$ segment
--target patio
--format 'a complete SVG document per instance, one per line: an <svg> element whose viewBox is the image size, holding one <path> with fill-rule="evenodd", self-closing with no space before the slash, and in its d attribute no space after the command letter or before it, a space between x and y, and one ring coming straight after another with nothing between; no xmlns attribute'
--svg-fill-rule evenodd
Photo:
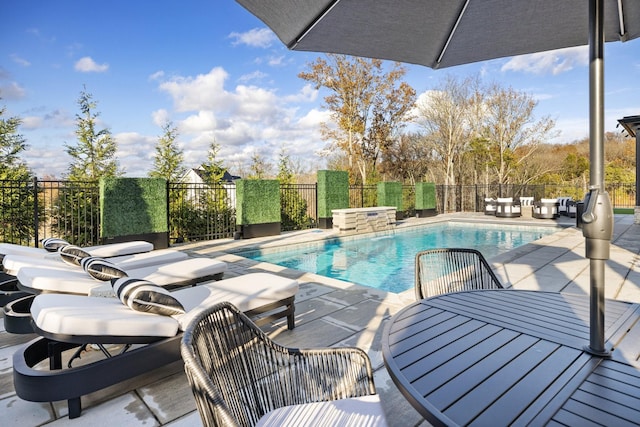
<svg viewBox="0 0 640 427"><path fill-rule="evenodd" d="M284 321L268 328L269 336L283 345L299 347L344 345L357 346L368 351L375 370L376 385L390 425L405 426L427 425L395 387L383 364L380 341L384 324L392 315L414 299L413 289L400 294L393 294L247 259L224 252L242 245L277 245L325 237L334 233L308 230L274 237L241 241L224 240L185 245L177 248L199 256L213 256L228 262L227 278L251 271L269 271L299 280L301 285L296 301L296 329L288 332ZM0 334L0 396L3 418L7 424L19 426L104 425L106 418L110 424L129 425L143 425L192 426L201 423L180 362L85 397L82 416L75 421L66 418L67 402L39 403L22 401L14 395L12 379L12 356L17 347L34 337L7 334L2 327ZM570 227L559 232L490 260L503 283L519 289L543 290L587 294L589 287L589 261L584 258L585 242L580 230ZM633 225L633 215L616 215L610 258L606 267L606 297L640 303L640 225ZM455 219L467 221L497 221L480 214L453 214L424 219L408 219L401 227L420 223ZM501 223L536 224L557 222L552 220L519 219L498 219ZM574 225L575 219L563 217L557 221Z"/></svg>

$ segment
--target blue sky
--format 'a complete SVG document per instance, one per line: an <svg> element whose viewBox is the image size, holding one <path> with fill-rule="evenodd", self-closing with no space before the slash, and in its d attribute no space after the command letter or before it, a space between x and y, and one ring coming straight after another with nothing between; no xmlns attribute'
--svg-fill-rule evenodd
<svg viewBox="0 0 640 427"><path fill-rule="evenodd" d="M101 128L108 127L118 142L117 156L127 176L145 176L152 166L154 151L163 123L168 119L178 126L180 146L184 149L186 167L196 167L204 161L211 140L221 145L220 157L233 174L249 164L251 156L257 152L275 165L278 153L284 148L294 161L307 168L325 167L320 154L327 144L319 138L318 124L328 118L321 106L324 92L318 92L296 76L321 54L288 51L264 24L232 0L128 1L89 2L77 0L1 0L0 13L4 20L0 29L0 103L7 108L7 116L20 116L24 121L20 131L30 146L23 156L37 176L63 176L70 162L63 144L75 144L75 116L78 112L77 100L84 86L98 104ZM588 53L585 47L471 64L437 71L418 66L408 66L407 80L419 94L434 88L448 74L464 77L480 73L485 82L496 82L532 94L539 102L535 115L555 118L560 136L552 142L565 143L588 136ZM624 43L608 43L605 50L605 130L616 131L617 118L640 113L640 39Z"/></svg>

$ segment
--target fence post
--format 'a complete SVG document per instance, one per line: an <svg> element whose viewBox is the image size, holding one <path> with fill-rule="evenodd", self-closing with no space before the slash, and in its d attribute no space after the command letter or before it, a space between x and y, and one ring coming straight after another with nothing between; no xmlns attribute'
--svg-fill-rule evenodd
<svg viewBox="0 0 640 427"><path fill-rule="evenodd" d="M478 212L479 211L478 206L478 199L479 201L478 192L478 185L476 184L474 185L475 189L474 206L474 212Z"/></svg>
<svg viewBox="0 0 640 427"><path fill-rule="evenodd" d="M34 208L34 247L38 248L39 244L39 231L38 198L38 182L37 177L33 176L33 186Z"/></svg>
<svg viewBox="0 0 640 427"><path fill-rule="evenodd" d="M171 242L171 237L170 218L171 214L170 207L170 184L169 180L166 180L165 192L166 202L166 213L167 211L166 219L167 241L167 245L170 246Z"/></svg>

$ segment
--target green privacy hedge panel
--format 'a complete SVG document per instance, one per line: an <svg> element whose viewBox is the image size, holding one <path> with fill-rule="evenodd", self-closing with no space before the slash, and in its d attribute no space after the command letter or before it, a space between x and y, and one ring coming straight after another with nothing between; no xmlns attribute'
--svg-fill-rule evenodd
<svg viewBox="0 0 640 427"><path fill-rule="evenodd" d="M100 183L101 236L106 237L137 235L152 233L162 233L168 231L167 192L166 180L161 178L101 178Z"/></svg>
<svg viewBox="0 0 640 427"><path fill-rule="evenodd" d="M378 206L396 207L397 212L401 212L403 210L402 195L402 184L399 182L382 182L377 184L377 190Z"/></svg>
<svg viewBox="0 0 640 427"><path fill-rule="evenodd" d="M332 210L337 209L344 209L349 208L349 189L348 172L344 171L319 170L317 173L318 209L318 216L321 218L332 218Z"/></svg>
<svg viewBox="0 0 640 427"><path fill-rule="evenodd" d="M416 208L421 210L426 209L436 209L436 200L435 183L427 182L417 182L416 185Z"/></svg>
<svg viewBox="0 0 640 427"><path fill-rule="evenodd" d="M279 223L281 219L280 194L280 185L278 180L253 180L243 179L236 181L236 223L239 225L244 225L274 223Z"/></svg>

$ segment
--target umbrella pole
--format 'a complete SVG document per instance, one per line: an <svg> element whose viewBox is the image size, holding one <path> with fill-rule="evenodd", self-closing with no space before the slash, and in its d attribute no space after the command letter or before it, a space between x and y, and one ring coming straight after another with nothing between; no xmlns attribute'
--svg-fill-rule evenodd
<svg viewBox="0 0 640 427"><path fill-rule="evenodd" d="M610 242L613 231L613 212L608 194L604 190L604 31L603 27L604 13L603 0L589 0L589 48L590 62L589 66L590 102L590 190L587 204L583 217L583 234L586 240L586 257L590 259L590 343L586 350L595 355L606 356L610 354L605 346L604 331L604 313L605 307L604 294L605 278L604 272L605 262L609 257Z"/></svg>

